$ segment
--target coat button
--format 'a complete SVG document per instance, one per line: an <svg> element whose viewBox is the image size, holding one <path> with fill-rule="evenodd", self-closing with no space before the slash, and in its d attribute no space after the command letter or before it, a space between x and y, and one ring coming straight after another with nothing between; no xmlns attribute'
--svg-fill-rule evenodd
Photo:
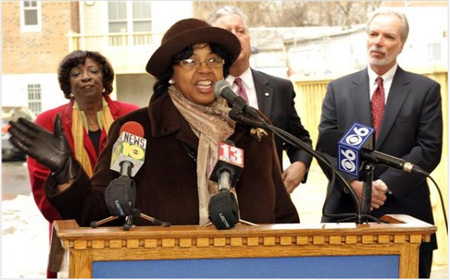
<svg viewBox="0 0 450 280"><path fill-rule="evenodd" d="M264 94L267 98L269 95L269 93L267 92Z"/></svg>

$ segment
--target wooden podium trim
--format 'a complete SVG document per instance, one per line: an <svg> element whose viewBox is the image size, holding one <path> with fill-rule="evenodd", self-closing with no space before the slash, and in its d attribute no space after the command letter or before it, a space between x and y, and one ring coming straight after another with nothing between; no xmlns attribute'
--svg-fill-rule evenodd
<svg viewBox="0 0 450 280"><path fill-rule="evenodd" d="M291 224L261 225L254 227L239 224L233 229L218 232L214 227L186 226L156 227L148 226L138 227L125 231L120 227L87 228L79 227L74 220L56 221L55 227L58 233L58 237L63 241L62 246L66 249L109 248L113 249L124 248L143 248L200 247L247 246L251 247L258 246L318 245L363 244L415 243L428 242L431 235L437 228L415 219L414 226L408 223L394 224L378 224L374 223L358 225L350 223L332 224Z"/></svg>
<svg viewBox="0 0 450 280"><path fill-rule="evenodd" d="M421 242L430 241L430 235L436 231L436 227L405 215L390 215L388 220L397 222L388 224L380 223L358 224L350 223L296 224L278 224L251 226L239 224L234 229L218 231L214 226L205 227L195 226L173 226L169 227L143 226L124 231L122 227L109 227L91 228L79 227L74 220L55 221L54 226L69 264L75 264L79 269L69 268L69 277L91 278L92 261L125 260L186 259L217 258L235 258L315 256L400 255L400 277L413 278L417 277L418 250ZM79 266L84 267L81 271L89 270L80 274Z"/></svg>

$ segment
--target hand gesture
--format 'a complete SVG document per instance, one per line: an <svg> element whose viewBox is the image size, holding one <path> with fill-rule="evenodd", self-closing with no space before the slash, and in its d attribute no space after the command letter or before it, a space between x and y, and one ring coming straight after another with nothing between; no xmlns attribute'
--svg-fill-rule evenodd
<svg viewBox="0 0 450 280"><path fill-rule="evenodd" d="M19 149L28 155L36 159L38 162L47 167L55 173L55 175L63 175L61 176L57 176L57 183L62 183L66 180L73 179L65 177L72 177L66 172L68 167L73 168L73 161L75 161L71 148L63 132L62 127L61 119L60 115L57 115L54 122L54 133L52 133L38 125L23 118L19 118L16 122L12 121L9 122L11 126L9 132L11 135L10 142Z"/></svg>

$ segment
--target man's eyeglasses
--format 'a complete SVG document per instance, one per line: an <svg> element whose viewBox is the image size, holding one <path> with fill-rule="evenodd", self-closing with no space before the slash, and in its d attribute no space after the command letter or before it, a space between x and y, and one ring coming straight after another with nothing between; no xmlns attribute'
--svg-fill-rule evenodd
<svg viewBox="0 0 450 280"><path fill-rule="evenodd" d="M178 61L174 62L176 63L185 69L191 70L199 68L202 62L205 62L208 67L211 68L216 68L224 66L225 60L221 58L211 58L204 60L195 59L191 58L187 58L189 59L185 59Z"/></svg>

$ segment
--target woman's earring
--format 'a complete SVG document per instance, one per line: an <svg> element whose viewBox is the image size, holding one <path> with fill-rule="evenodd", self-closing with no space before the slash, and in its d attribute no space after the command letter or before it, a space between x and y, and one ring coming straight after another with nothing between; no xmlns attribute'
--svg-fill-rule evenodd
<svg viewBox="0 0 450 280"><path fill-rule="evenodd" d="M171 79L167 82L171 85L174 85L175 83L176 82L172 79Z"/></svg>
<svg viewBox="0 0 450 280"><path fill-rule="evenodd" d="M70 92L69 97L73 98L71 97L74 97L74 95L75 94L71 93Z"/></svg>

